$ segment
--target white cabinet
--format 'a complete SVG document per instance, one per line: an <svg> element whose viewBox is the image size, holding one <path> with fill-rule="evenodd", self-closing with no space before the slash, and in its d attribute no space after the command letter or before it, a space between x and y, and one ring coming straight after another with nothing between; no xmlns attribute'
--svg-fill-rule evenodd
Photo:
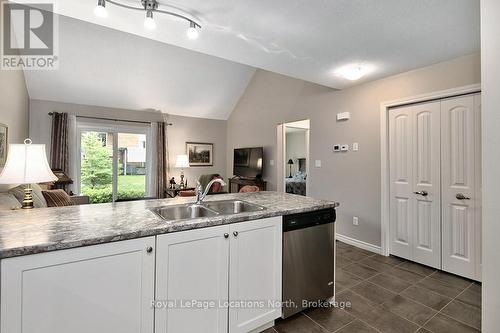
<svg viewBox="0 0 500 333"><path fill-rule="evenodd" d="M476 280L480 280L481 207L480 96L477 94L445 99L432 102L401 107L391 110L389 116L390 188L390 249L392 254Z"/></svg>
<svg viewBox="0 0 500 333"><path fill-rule="evenodd" d="M230 307L229 312L229 329L231 333L243 333L248 332L268 323L281 316L281 308L277 303L281 302L282 282L282 227L281 218L272 218L261 220L234 224L230 225L230 257L229 300L231 304L241 302L249 304L256 302L252 307Z"/></svg>
<svg viewBox="0 0 500 333"><path fill-rule="evenodd" d="M228 332L228 308L218 304L228 300L229 226L219 226L209 228L200 229L157 236L156 289L156 301L170 304L166 306L157 306L155 318L156 326L156 333L174 332L179 333L204 332L221 333ZM207 305L203 302L214 302L215 304Z"/></svg>
<svg viewBox="0 0 500 333"><path fill-rule="evenodd" d="M106 333L110 332L131 333L187 333L198 332L225 333L249 332L268 324L281 315L282 237L282 217L264 219L150 237L5 259L1 261L1 333Z"/></svg>
<svg viewBox="0 0 500 333"><path fill-rule="evenodd" d="M150 304L154 297L154 287L155 237L132 240L5 259L1 261L1 332L11 333L106 333L110 332L131 333L152 333L154 328L154 311Z"/></svg>
<svg viewBox="0 0 500 333"><path fill-rule="evenodd" d="M156 308L156 333L227 332L249 332L271 322L281 316L281 307L273 303L281 300L282 217L264 219L177 233L161 235L157 237L157 272L156 293L157 301L171 306L161 306ZM253 306L242 308L237 306L249 304Z"/></svg>

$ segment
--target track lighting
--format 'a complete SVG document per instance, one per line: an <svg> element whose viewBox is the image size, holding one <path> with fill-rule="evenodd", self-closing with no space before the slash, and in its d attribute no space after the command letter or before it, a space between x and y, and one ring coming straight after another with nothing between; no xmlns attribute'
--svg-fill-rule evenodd
<svg viewBox="0 0 500 333"><path fill-rule="evenodd" d="M190 26L187 31L187 37L192 40L197 39L199 35L199 33L198 31L195 23L191 21L190 24Z"/></svg>
<svg viewBox="0 0 500 333"><path fill-rule="evenodd" d="M102 18L106 18L108 15L105 5L106 5L105 0L98 0L98 3L94 10L94 14L98 17Z"/></svg>
<svg viewBox="0 0 500 333"><path fill-rule="evenodd" d="M149 30L154 30L156 27L156 23L153 17L153 12L150 10L149 9L146 13L146 17L144 23L144 27Z"/></svg>
<svg viewBox="0 0 500 333"><path fill-rule="evenodd" d="M159 5L158 0L139 0L141 7L130 5L128 0L126 4L124 0L98 0L98 3L94 10L94 14L99 17L104 18L108 16L106 8L106 3L110 3L117 6L128 9L142 11L146 11L146 17L144 23L144 27L149 30L154 30L156 27L156 23L153 17L153 12L173 16L185 20L189 22L189 27L187 31L187 37L190 39L197 39L199 35L199 30L201 26L193 16L186 12L181 11L177 9L175 12L158 9Z"/></svg>

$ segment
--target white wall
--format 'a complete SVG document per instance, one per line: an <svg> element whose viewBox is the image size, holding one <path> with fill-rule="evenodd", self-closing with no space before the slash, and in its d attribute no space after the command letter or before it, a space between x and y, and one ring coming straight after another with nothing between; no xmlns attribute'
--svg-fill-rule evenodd
<svg viewBox="0 0 500 333"><path fill-rule="evenodd" d="M23 72L16 70L0 70L0 123L8 125L8 138L10 143L22 143L24 139L28 136L29 97L27 91Z"/></svg>
<svg viewBox="0 0 500 333"><path fill-rule="evenodd" d="M483 210L482 214L483 242L483 269L482 276L483 280L482 295L482 330L487 333L500 332L500 326L500 245L498 238L500 234L500 179L499 175L500 165L500 26L500 2L496 0L481 0L481 20L482 84L482 105L483 181Z"/></svg>
<svg viewBox="0 0 500 333"><path fill-rule="evenodd" d="M257 71L228 121L228 156L232 156L233 147L263 146L265 160L264 177L268 182L268 189L276 189L277 166L269 163L271 159L276 160L276 124L310 118L310 152L311 166L308 176L309 184L308 195L315 197L337 201L341 203L338 213L337 231L341 234L378 246L381 240L380 145L380 106L381 102L478 83L480 82L480 56L476 54L452 60L340 91L262 70ZM334 144L351 144L359 142L359 151L342 154L333 154L332 149ZM342 122L336 122L336 112L351 112L351 120ZM359 216L359 226L352 226L352 216ZM322 160L322 168L314 168L314 160ZM228 159L228 170L232 170L232 159Z"/></svg>
<svg viewBox="0 0 500 333"><path fill-rule="evenodd" d="M169 150L170 168L170 175L174 177L178 184L180 181L180 170L175 168L176 156L180 154L186 154L186 142L214 143L213 167L192 167L185 170L185 177L187 178L189 186L194 186L200 175L207 174L217 173L225 178L226 172L226 136L227 122L223 120L215 120L199 118L186 117L174 115L170 115L167 120L173 123L173 126L168 127Z"/></svg>
<svg viewBox="0 0 500 333"><path fill-rule="evenodd" d="M0 123L4 124L8 126L8 143L22 143L28 136L29 101L29 97L26 87L24 75L22 71L14 70L0 70ZM13 186L7 185L0 185L0 192L8 189ZM4 168L0 167L0 171Z"/></svg>
<svg viewBox="0 0 500 333"><path fill-rule="evenodd" d="M200 167L187 169L185 173L189 181L189 185L193 185L193 181L198 178L200 174L215 173L226 174L226 121L200 118L193 118L173 115L167 116L158 112L139 110L131 110L110 108L39 100L30 100L30 110L29 133L35 143L44 143L50 148L51 134L51 117L47 114L54 111L67 113L79 116L101 117L113 119L153 122L166 120L174 124L166 129L169 142L170 174L179 182L180 170L173 168L177 154L185 154L185 145L187 141L214 143L214 167Z"/></svg>

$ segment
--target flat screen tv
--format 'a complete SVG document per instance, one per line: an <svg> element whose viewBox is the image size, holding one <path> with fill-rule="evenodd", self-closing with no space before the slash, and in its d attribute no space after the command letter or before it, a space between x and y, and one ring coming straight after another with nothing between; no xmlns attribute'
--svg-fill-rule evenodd
<svg viewBox="0 0 500 333"><path fill-rule="evenodd" d="M233 170L233 174L238 177L252 179L258 179L262 178L263 160L263 147L256 147L254 148L244 148L234 149Z"/></svg>

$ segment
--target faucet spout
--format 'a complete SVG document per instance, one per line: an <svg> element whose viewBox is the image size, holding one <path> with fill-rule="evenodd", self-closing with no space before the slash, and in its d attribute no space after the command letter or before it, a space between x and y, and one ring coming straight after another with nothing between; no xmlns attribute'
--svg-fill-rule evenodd
<svg viewBox="0 0 500 333"><path fill-rule="evenodd" d="M196 204L201 205L204 199L212 186L215 182L219 182L222 186L226 186L227 185L222 179L216 178L217 179L212 179L207 185L204 191L199 181L197 181L196 191L197 201L196 199Z"/></svg>

